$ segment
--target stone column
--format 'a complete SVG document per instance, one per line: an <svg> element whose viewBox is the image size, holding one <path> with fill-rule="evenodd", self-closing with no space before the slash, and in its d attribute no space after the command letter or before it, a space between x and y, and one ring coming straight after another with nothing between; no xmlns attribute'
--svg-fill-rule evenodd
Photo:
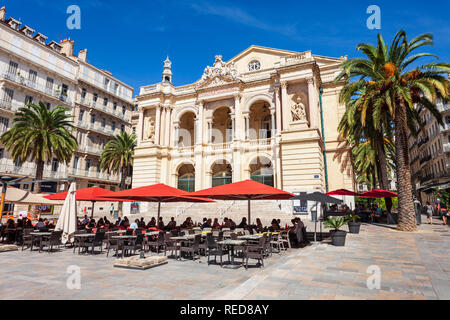
<svg viewBox="0 0 450 320"><path fill-rule="evenodd" d="M280 99L280 89L279 87L275 87L275 96L276 114L275 112L276 120L276 134L280 134L282 130L282 117Z"/></svg>
<svg viewBox="0 0 450 320"><path fill-rule="evenodd" d="M308 88L309 109L310 121L310 127L313 128L319 128L319 108L317 100L317 92L315 84L314 78L307 78Z"/></svg>
<svg viewBox="0 0 450 320"><path fill-rule="evenodd" d="M271 136L272 138L276 135L277 129L275 118L276 117L276 113L275 109L270 108L271 118Z"/></svg>
<svg viewBox="0 0 450 320"><path fill-rule="evenodd" d="M249 139L249 131L250 127L249 116L249 112L244 112L243 114L245 121L245 132L244 139L247 140Z"/></svg>
<svg viewBox="0 0 450 320"><path fill-rule="evenodd" d="M235 96L234 94L235 107L234 116L235 114L234 124L233 131L234 129L233 135L235 140L243 140L243 133L244 131L242 127L242 114L240 100L241 96L240 94L236 94Z"/></svg>
<svg viewBox="0 0 450 320"><path fill-rule="evenodd" d="M211 144L212 142L212 134L213 124L212 119L207 119L208 129L208 144Z"/></svg>
<svg viewBox="0 0 450 320"><path fill-rule="evenodd" d="M179 135L179 122L177 121L173 123L175 124L174 125L175 133L173 137L173 147L176 148L178 147Z"/></svg>
<svg viewBox="0 0 450 320"><path fill-rule="evenodd" d="M137 141L138 145L139 145L143 138L144 126L144 110L143 108L139 108L139 117L138 126L136 131L137 137Z"/></svg>
<svg viewBox="0 0 450 320"><path fill-rule="evenodd" d="M172 110L171 108L167 108L166 110L166 114L165 137L164 145L168 147L170 146L170 141L171 123L171 118Z"/></svg>
<svg viewBox="0 0 450 320"><path fill-rule="evenodd" d="M165 128L166 118L166 107L162 106L161 109L160 124L161 122L160 128L160 132L159 145L163 146L164 145L165 133L167 130L166 126Z"/></svg>
<svg viewBox="0 0 450 320"><path fill-rule="evenodd" d="M201 145L203 144L203 124L204 120L203 115L203 109L204 103L203 101L199 101L198 106L198 115L196 121L196 127L197 133L196 131L195 143Z"/></svg>
<svg viewBox="0 0 450 320"><path fill-rule="evenodd" d="M159 105L156 106L156 110L155 131L155 145L159 145L160 141L160 136L161 118L161 106Z"/></svg>
<svg viewBox="0 0 450 320"><path fill-rule="evenodd" d="M288 98L287 89L288 83L286 82L282 82L281 85L281 94L282 102L283 116L282 127L283 129L288 128L290 121L289 117L291 113L290 110L288 102Z"/></svg>

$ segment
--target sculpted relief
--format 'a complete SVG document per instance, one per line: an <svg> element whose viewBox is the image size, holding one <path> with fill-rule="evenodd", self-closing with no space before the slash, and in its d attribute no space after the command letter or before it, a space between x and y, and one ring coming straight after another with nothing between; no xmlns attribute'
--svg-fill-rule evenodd
<svg viewBox="0 0 450 320"><path fill-rule="evenodd" d="M209 84L209 86L217 86L221 85L238 80L238 74L233 61L228 67L222 60L222 56L218 54L215 58L215 62L213 66L209 66L205 68L205 69L198 87L202 86L205 84Z"/></svg>
<svg viewBox="0 0 450 320"><path fill-rule="evenodd" d="M148 120L147 133L146 135L147 139L153 142L155 137L155 122L153 118L151 116Z"/></svg>
<svg viewBox="0 0 450 320"><path fill-rule="evenodd" d="M300 96L296 96L293 98L294 104L291 108L292 122L305 121L307 121L306 107L303 102L303 100Z"/></svg>

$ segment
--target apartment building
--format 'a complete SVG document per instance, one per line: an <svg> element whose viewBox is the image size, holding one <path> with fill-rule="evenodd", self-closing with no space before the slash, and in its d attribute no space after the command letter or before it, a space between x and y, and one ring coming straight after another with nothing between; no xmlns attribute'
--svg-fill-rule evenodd
<svg viewBox="0 0 450 320"><path fill-rule="evenodd" d="M424 126L424 132L420 132L416 139L410 134L408 138L413 189L416 197L423 201L434 200L432 192L434 188L446 189L450 188L450 106L442 102L438 102L438 108L443 118L444 126L439 125L434 116L427 109L422 106L418 106L418 111L422 119Z"/></svg>
<svg viewBox="0 0 450 320"><path fill-rule="evenodd" d="M133 98L133 88L116 78L109 72L94 66L87 61L87 50L81 50L78 55L74 55L74 40L67 39L59 42L49 41L47 37L30 27L11 17L6 20L6 8L2 7L0 14L0 135L11 127L14 114L19 108L30 102L35 103L43 102L51 108L60 105L67 107L73 116L75 128L73 134L77 139L79 147L69 164L60 163L55 159L45 165L44 178L56 178L75 177L79 188L98 186L116 191L120 182L120 175L99 171L99 158L106 143L121 131L131 132L131 115L134 109ZM29 161L21 165L13 161L4 147L0 145L0 174L15 177L27 176L33 178L35 174L35 164ZM65 183L45 183L42 187L44 192L58 192L65 189ZM32 189L34 185L22 185L24 189Z"/></svg>

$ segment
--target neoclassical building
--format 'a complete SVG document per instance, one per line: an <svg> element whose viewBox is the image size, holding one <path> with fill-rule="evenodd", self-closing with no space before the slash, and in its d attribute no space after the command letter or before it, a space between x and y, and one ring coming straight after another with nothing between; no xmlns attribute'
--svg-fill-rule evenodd
<svg viewBox="0 0 450 320"><path fill-rule="evenodd" d="M156 183L163 183L189 191L198 190L222 184L251 179L292 192L315 190L323 191L343 188L354 190L354 181L351 169L342 170L341 165L335 156L338 151L338 123L346 108L337 101L343 83L334 83L340 65L345 58L333 58L315 55L311 51L299 52L252 46L225 63L220 55L216 56L213 66L208 66L199 80L192 84L176 87L172 83L171 61L166 59L161 83L142 87L137 98L139 118L136 130L138 141L134 162L133 188Z"/></svg>

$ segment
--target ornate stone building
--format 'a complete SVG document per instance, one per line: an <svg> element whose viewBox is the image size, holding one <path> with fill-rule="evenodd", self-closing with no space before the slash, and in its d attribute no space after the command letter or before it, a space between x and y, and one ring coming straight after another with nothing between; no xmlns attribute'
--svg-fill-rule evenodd
<svg viewBox="0 0 450 320"><path fill-rule="evenodd" d="M208 66L199 80L192 84L176 87L172 83L171 61L167 58L164 64L162 82L141 88L137 101L139 117L136 133L138 137L138 146L135 153L133 180L133 188L155 183L163 183L190 191L247 179L253 179L292 192L345 188L354 190L354 182L351 170L341 170L341 165L335 158L338 146L338 123L346 108L337 101L343 83L333 83L344 58L333 58L315 55L311 51L301 52L288 51L257 46L252 46L226 62L218 54L212 67Z"/></svg>

